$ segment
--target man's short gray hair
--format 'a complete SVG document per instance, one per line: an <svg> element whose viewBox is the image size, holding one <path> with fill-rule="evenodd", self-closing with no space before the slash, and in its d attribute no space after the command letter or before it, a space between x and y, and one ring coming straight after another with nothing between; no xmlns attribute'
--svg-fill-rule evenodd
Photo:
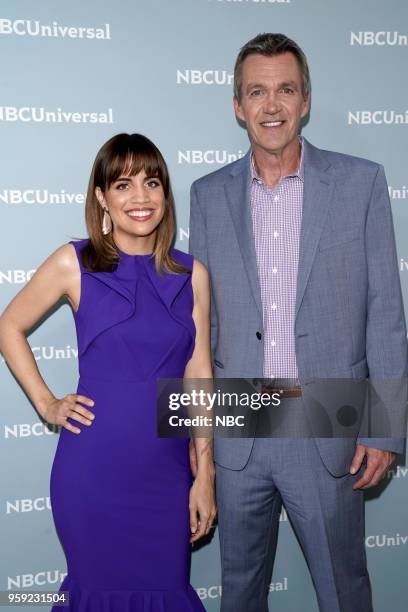
<svg viewBox="0 0 408 612"><path fill-rule="evenodd" d="M242 85L242 65L245 59L250 55L259 54L265 56L274 56L289 52L294 55L298 63L302 77L302 93L305 98L310 95L311 88L310 75L307 60L304 53L297 43L283 34L277 33L264 33L258 35L249 41L241 48L236 60L234 70L234 95L240 103L242 93L241 89Z"/></svg>

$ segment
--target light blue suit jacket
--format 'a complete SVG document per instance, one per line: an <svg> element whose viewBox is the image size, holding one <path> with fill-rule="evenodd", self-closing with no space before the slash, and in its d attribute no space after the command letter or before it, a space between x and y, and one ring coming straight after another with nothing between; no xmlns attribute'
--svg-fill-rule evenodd
<svg viewBox="0 0 408 612"><path fill-rule="evenodd" d="M318 149L304 139L304 196L299 251L295 327L296 357L300 379L327 378L395 380L399 389L392 391L393 411L403 415L407 406L403 382L407 376L407 351L406 330L389 196L383 167L368 160ZM190 232L189 252L205 264L210 274L212 293L211 322L211 342L215 377L262 379L264 353L261 297L250 208L249 150L245 157L195 181L191 189ZM335 476L348 473L357 438L315 438L326 468ZM242 469L247 462L254 439L231 439L215 437L215 461L232 469ZM404 437L358 439L359 443L399 453L404 452Z"/></svg>

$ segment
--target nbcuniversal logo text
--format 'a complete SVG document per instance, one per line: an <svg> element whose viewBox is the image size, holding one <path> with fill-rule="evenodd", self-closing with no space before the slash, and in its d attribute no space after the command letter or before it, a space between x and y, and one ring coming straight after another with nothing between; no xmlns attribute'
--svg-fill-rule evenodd
<svg viewBox="0 0 408 612"><path fill-rule="evenodd" d="M51 510L51 504L50 497L48 496L46 497L40 497L32 499L28 498L23 499L9 500L6 501L6 515L17 513L17 514L31 512L36 511L38 512L46 510Z"/></svg>
<svg viewBox="0 0 408 612"><path fill-rule="evenodd" d="M7 270L7 272L2 272L0 269L0 285L5 284L20 284L28 282L36 271L35 269L27 270Z"/></svg>
<svg viewBox="0 0 408 612"><path fill-rule="evenodd" d="M396 467L394 467L390 469L386 472L385 477L389 479L400 478L404 478L408 476L408 467L404 467L399 465Z"/></svg>
<svg viewBox="0 0 408 612"><path fill-rule="evenodd" d="M408 260L403 259L405 258L400 258L399 267L400 272L404 272L408 270Z"/></svg>
<svg viewBox="0 0 408 612"><path fill-rule="evenodd" d="M348 111L348 125L358 124L359 125L367 125L372 124L377 125L408 124L408 110L401 113L393 110L378 110L374 111L364 110Z"/></svg>
<svg viewBox="0 0 408 612"><path fill-rule="evenodd" d="M58 348L54 346L37 346L31 347L32 352L35 360L37 361L44 360L62 360L76 359L78 356L78 350L70 345L65 346L67 347L62 348Z"/></svg>
<svg viewBox="0 0 408 612"><path fill-rule="evenodd" d="M15 575L17 576L7 578L7 590L10 590L35 586L41 586L61 583L68 573L57 569L55 570L47 570L41 571L35 574L29 574Z"/></svg>
<svg viewBox="0 0 408 612"><path fill-rule="evenodd" d="M186 150L184 151L178 150L178 164L220 164L220 165L233 162L243 157L244 153L240 150L235 153L231 153L225 150Z"/></svg>
<svg viewBox="0 0 408 612"><path fill-rule="evenodd" d="M4 439L10 439L27 438L32 436L37 437L43 437L44 435L48 435L52 436L60 431L60 426L55 424L46 424L42 422L37 422L33 423L15 423L11 425L4 424Z"/></svg>
<svg viewBox="0 0 408 612"><path fill-rule="evenodd" d="M403 185L399 187L390 186L388 187L389 195L390 199L396 200L403 199L407 199L408 197L408 188L405 186L407 185Z"/></svg>
<svg viewBox="0 0 408 612"><path fill-rule="evenodd" d="M30 347L34 357L35 361L48 360L65 360L76 359L78 356L78 349L73 347L69 344L64 347L58 348L52 345L34 346ZM0 355L0 362L5 363L5 359Z"/></svg>
<svg viewBox="0 0 408 612"><path fill-rule="evenodd" d="M191 69L179 70L178 68L176 78L176 84L199 85L231 85L233 82L233 74L228 73L226 70L214 70L210 69L206 70Z"/></svg>
<svg viewBox="0 0 408 612"><path fill-rule="evenodd" d="M398 533L392 536L388 536L385 534L373 535L367 536L365 541L366 547L370 548L383 547L393 547L406 545L408 542L408 535L403 536Z"/></svg>
<svg viewBox="0 0 408 612"><path fill-rule="evenodd" d="M58 192L51 192L47 189L27 189L23 190L13 189L4 189L0 191L0 203L7 204L83 204L85 201L85 195L82 193L74 193L68 192L62 189Z"/></svg>
<svg viewBox="0 0 408 612"><path fill-rule="evenodd" d="M216 599L222 596L222 585L213 585L209 587L201 587L195 589L198 595L201 600L208 599ZM269 585L269 592L288 591L288 578L284 576L281 580L272 582Z"/></svg>
<svg viewBox="0 0 408 612"><path fill-rule="evenodd" d="M408 35L400 33L396 31L380 31L376 32L372 31L361 31L357 32L350 32L350 45L353 46L357 45L362 46L408 46Z"/></svg>
<svg viewBox="0 0 408 612"><path fill-rule="evenodd" d="M105 112L101 112L65 111L59 107L55 110L47 110L43 107L28 107L0 106L0 121L9 122L16 122L18 121L27 123L31 122L42 123L86 123L113 124L113 111L111 107Z"/></svg>
<svg viewBox="0 0 408 612"><path fill-rule="evenodd" d="M110 29L110 24L106 24L102 27L84 27L61 25L55 21L50 24L43 24L38 20L12 20L5 18L0 18L0 34L9 35L54 38L88 39L111 40Z"/></svg>

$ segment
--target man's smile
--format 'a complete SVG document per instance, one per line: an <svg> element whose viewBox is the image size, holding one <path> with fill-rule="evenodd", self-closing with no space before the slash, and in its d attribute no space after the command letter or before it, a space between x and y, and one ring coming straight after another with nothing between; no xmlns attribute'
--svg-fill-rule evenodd
<svg viewBox="0 0 408 612"><path fill-rule="evenodd" d="M270 128L274 128L279 127L285 123L284 119L279 121L265 121L260 123L263 127Z"/></svg>

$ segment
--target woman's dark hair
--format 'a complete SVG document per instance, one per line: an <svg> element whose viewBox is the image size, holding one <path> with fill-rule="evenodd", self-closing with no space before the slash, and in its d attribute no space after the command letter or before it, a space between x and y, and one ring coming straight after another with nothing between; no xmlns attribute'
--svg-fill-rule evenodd
<svg viewBox="0 0 408 612"><path fill-rule="evenodd" d="M138 133L133 134L121 133L110 138L99 150L95 159L89 181L86 199L85 212L86 224L90 241L82 251L82 260L85 268L90 271L112 271L113 267L119 260L118 248L114 241L112 232L106 235L102 233L103 210L95 194L96 187L100 188L103 193L121 176L130 176L135 175L144 170L148 177L158 177L162 185L165 197L165 204L164 215L157 229L156 239L153 254L155 258L156 269L160 274L165 270L176 273L185 273L189 271L174 260L171 256L170 252L176 229L175 207L167 165L159 149L146 137Z"/></svg>

